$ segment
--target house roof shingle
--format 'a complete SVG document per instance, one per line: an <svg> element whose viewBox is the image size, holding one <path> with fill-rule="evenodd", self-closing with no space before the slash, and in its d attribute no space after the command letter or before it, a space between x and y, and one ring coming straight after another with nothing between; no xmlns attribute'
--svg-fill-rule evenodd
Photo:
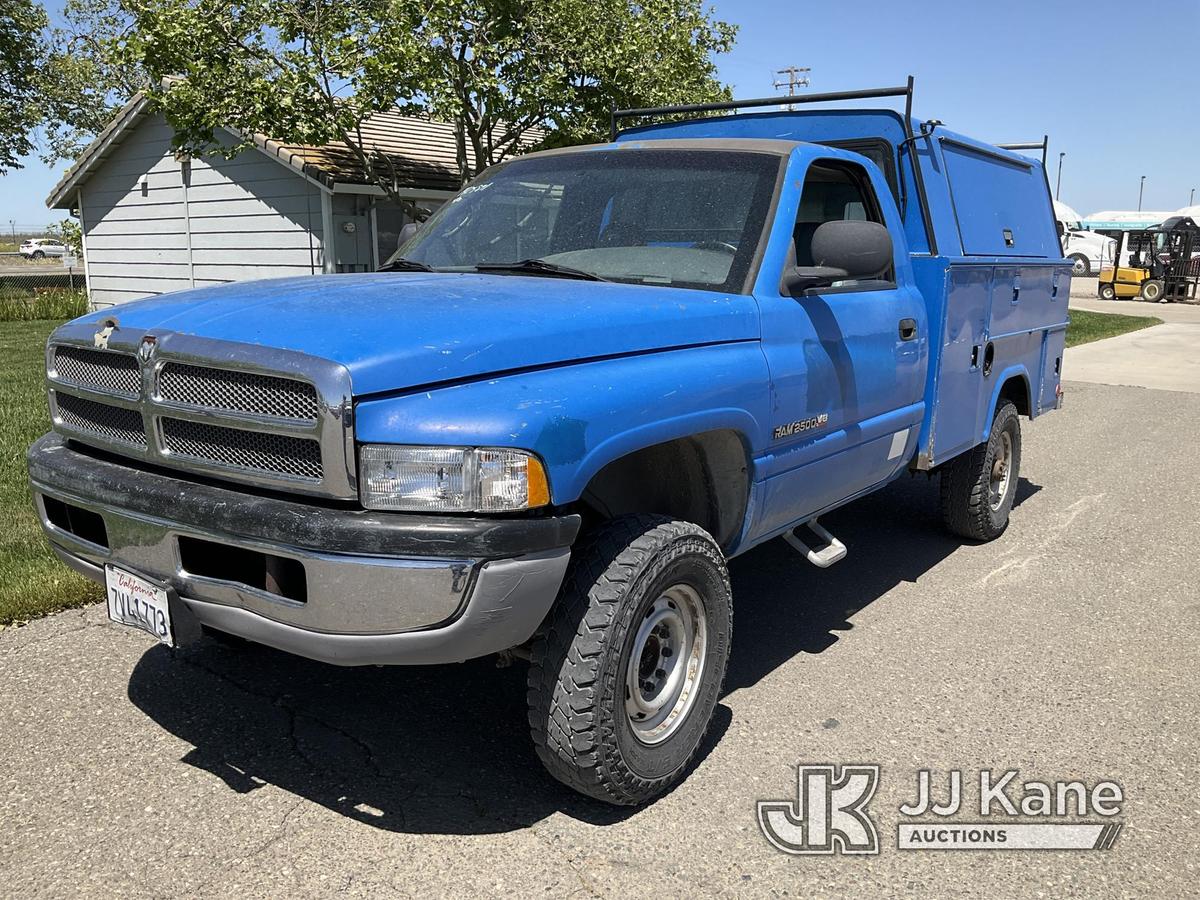
<svg viewBox="0 0 1200 900"><path fill-rule="evenodd" d="M403 187L428 190L457 190L461 185L453 124L404 115L396 110L371 115L362 125L362 139L365 147L380 154L375 164L377 172L388 178L395 176ZM370 183L363 175L356 155L345 145L338 143L316 146L285 143L257 134L252 140L260 151L330 189L338 185L361 185ZM153 111L147 98L138 93L106 126L51 191L46 202L50 208L70 208L75 198L75 191L116 148L133 128ZM468 162L474 168L474 155L468 143ZM541 131L531 131L530 141L540 140Z"/></svg>

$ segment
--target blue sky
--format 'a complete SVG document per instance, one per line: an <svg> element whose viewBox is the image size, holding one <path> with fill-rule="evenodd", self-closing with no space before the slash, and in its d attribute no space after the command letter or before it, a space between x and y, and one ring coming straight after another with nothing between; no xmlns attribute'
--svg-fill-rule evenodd
<svg viewBox="0 0 1200 900"><path fill-rule="evenodd" d="M911 73L916 76L916 116L942 119L949 128L995 143L1051 137L1050 179L1053 186L1059 152L1066 152L1060 198L1084 214L1100 210L1137 208L1139 176L1146 175L1143 209L1173 210L1187 204L1191 188L1200 188L1200 95L1195 87L1200 31L1200 1L1162 0L1145 4L1099 0L1009 0L1003 3L941 0L902 2L813 3L800 0L717 0L717 15L741 26L735 51L718 60L720 74L740 98L771 95L774 70L789 65L810 66L813 92L899 84ZM43 204L59 174L32 158L25 169L0 178L0 228L7 229L10 218L20 225L40 226L63 217Z"/></svg>

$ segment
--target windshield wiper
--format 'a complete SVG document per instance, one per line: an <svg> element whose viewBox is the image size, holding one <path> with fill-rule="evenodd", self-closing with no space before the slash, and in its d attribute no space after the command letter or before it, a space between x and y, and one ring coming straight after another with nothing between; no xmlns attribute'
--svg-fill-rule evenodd
<svg viewBox="0 0 1200 900"><path fill-rule="evenodd" d="M433 267L423 262L402 257L398 257L391 260L380 266L378 272L397 271L413 271L430 272L434 271Z"/></svg>
<svg viewBox="0 0 1200 900"><path fill-rule="evenodd" d="M479 263L474 268L480 272L512 272L524 274L541 275L604 282L610 280L594 273L550 262L543 259L530 258L514 262L498 263Z"/></svg>

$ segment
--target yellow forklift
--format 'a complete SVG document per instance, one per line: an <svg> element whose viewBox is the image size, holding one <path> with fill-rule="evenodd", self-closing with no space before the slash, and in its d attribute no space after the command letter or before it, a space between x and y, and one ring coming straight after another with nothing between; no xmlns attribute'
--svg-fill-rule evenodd
<svg viewBox="0 0 1200 900"><path fill-rule="evenodd" d="M1190 217L1170 217L1159 226L1141 231L1124 232L1118 235L1112 264L1102 266L1098 279L1098 297L1103 300L1128 299L1136 297L1149 302L1195 301L1200 283L1200 229ZM1122 264L1128 249L1128 265Z"/></svg>

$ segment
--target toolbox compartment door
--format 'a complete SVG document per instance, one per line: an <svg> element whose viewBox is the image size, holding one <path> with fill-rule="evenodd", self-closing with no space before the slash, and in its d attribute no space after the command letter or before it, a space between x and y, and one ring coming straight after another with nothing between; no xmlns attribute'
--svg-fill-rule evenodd
<svg viewBox="0 0 1200 900"><path fill-rule="evenodd" d="M977 443L979 409L983 404L984 381L982 373L982 359L987 336L987 326L993 266L968 264L952 266L946 272L946 310L941 341L932 427L932 459L939 464Z"/></svg>
<svg viewBox="0 0 1200 900"><path fill-rule="evenodd" d="M1045 334L1045 349L1039 401L1039 412L1056 408L1058 401L1058 388L1061 382L1062 370L1062 359L1065 347L1066 327L1049 329Z"/></svg>
<svg viewBox="0 0 1200 900"><path fill-rule="evenodd" d="M963 256L1062 258L1062 251L1055 230L1048 188L1040 167L1009 154L944 137L940 142L946 165L946 173Z"/></svg>

